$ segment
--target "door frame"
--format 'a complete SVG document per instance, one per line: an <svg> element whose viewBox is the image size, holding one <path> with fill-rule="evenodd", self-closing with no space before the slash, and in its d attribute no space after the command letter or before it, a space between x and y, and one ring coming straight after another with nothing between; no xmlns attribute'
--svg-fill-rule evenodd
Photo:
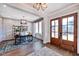
<svg viewBox="0 0 79 59"><path fill-rule="evenodd" d="M51 24L53 20L57 19L62 20L62 18L72 16L74 16L74 24L75 22L74 27L75 27L74 30L74 36L75 34L74 39L74 43L75 53L77 53L77 29L78 31L77 24L77 13L74 13L67 15L56 18L50 20L50 42L52 39L52 35L51 37L52 33L52 29L51 28L52 24ZM61 26L59 25L59 27L63 27ZM61 23L61 21L58 22ZM51 41L50 43L52 44ZM62 31L61 29L60 31ZM59 40L61 40L60 38ZM76 28L76 29L75 30L75 28Z"/></svg>

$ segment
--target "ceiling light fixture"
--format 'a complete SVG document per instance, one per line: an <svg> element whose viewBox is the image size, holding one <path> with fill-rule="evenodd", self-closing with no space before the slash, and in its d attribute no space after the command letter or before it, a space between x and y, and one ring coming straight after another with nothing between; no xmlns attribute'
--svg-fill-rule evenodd
<svg viewBox="0 0 79 59"><path fill-rule="evenodd" d="M23 24L27 24L27 22L24 18L24 15L22 20L21 18L21 20L20 24L22 25Z"/></svg>
<svg viewBox="0 0 79 59"><path fill-rule="evenodd" d="M33 9L34 8L38 10L40 10L40 9L44 11L47 7L47 3L34 3L33 5Z"/></svg>

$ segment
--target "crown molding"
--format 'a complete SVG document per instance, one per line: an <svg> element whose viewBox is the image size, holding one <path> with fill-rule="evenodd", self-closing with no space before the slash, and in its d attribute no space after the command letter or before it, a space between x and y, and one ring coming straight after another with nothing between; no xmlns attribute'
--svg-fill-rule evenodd
<svg viewBox="0 0 79 59"><path fill-rule="evenodd" d="M70 5L56 10L47 14L47 17L49 17L53 15L57 15L56 14L64 12L68 10L69 11L73 11L78 9L79 8L79 4L77 3L75 4L70 4Z"/></svg>
<svg viewBox="0 0 79 59"><path fill-rule="evenodd" d="M7 19L11 20L20 21L22 21L20 19L16 19L7 17L0 16L0 18L8 20ZM25 20L28 22L32 23L32 21L29 21Z"/></svg>
<svg viewBox="0 0 79 59"><path fill-rule="evenodd" d="M18 7L16 7L12 5L5 3L7 6L18 10L24 12L35 16L40 17L39 15L34 13L27 10L22 9Z"/></svg>

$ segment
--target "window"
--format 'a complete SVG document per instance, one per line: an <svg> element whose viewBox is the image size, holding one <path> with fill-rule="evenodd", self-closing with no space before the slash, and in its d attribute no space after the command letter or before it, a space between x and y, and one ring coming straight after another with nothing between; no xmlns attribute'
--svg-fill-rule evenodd
<svg viewBox="0 0 79 59"><path fill-rule="evenodd" d="M40 21L39 24L39 33L42 34L42 21Z"/></svg>
<svg viewBox="0 0 79 59"><path fill-rule="evenodd" d="M38 33L38 23L35 23L35 30L36 32L34 33Z"/></svg>
<svg viewBox="0 0 79 59"><path fill-rule="evenodd" d="M36 22L35 25L35 33L43 34L42 33L42 21L38 21L40 22Z"/></svg>

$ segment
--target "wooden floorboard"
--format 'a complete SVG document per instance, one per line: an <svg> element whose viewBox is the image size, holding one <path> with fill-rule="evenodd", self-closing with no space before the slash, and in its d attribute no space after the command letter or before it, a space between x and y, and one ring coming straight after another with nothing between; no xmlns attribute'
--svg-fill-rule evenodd
<svg viewBox="0 0 79 59"><path fill-rule="evenodd" d="M48 44L46 44L46 46L54 51L55 51L60 54L64 56L75 56L75 54L67 50L65 50L61 48L54 45Z"/></svg>

